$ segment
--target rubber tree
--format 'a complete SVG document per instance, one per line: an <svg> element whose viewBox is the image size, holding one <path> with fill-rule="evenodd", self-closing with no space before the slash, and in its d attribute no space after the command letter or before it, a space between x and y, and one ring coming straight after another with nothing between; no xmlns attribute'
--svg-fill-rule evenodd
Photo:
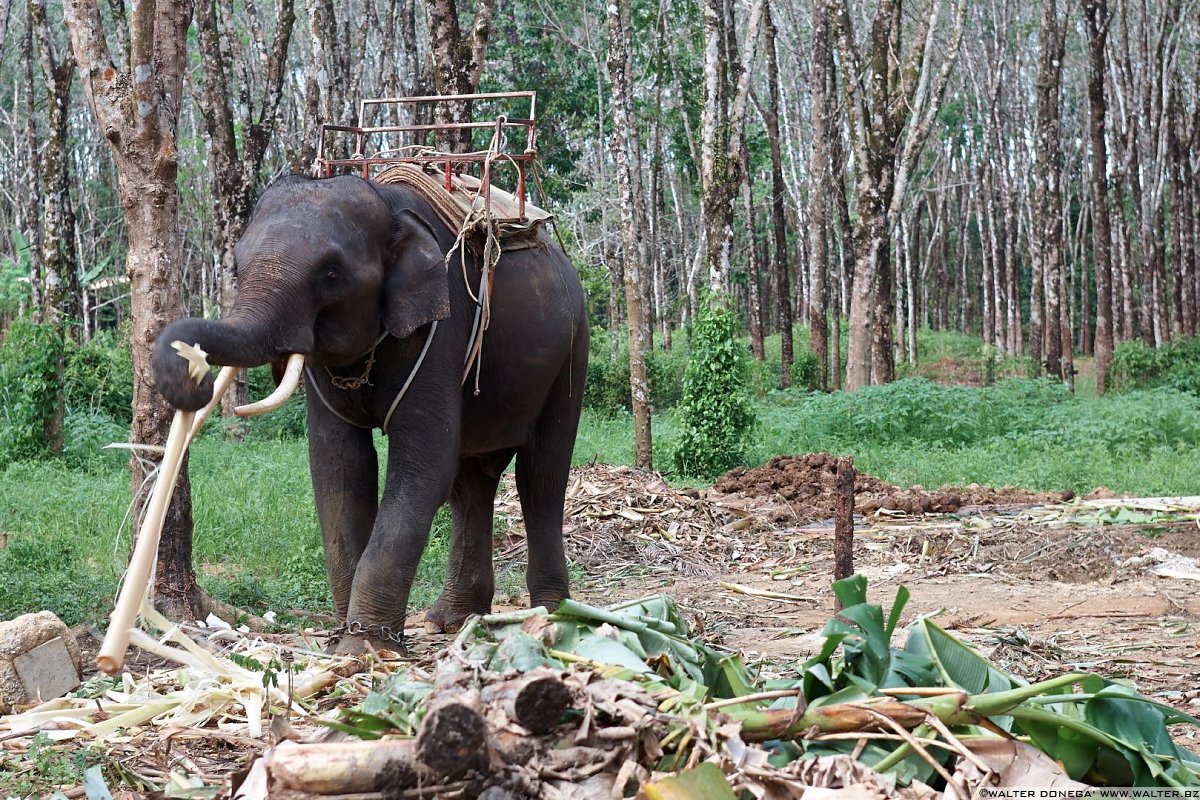
<svg viewBox="0 0 1200 800"><path fill-rule="evenodd" d="M465 32L460 22L456 0L429 0L426 5L430 39L430 49L433 66L433 86L437 94L470 94L476 91L480 83L495 10L495 0L476 0L472 23ZM471 121L471 102L438 103L434 108L434 119L437 124L462 123ZM465 152L471 148L471 132L468 128L439 133L439 146L452 152Z"/></svg>
<svg viewBox="0 0 1200 800"><path fill-rule="evenodd" d="M60 55L60 47L50 29L43 0L30 0L27 4L28 24L33 29L44 86L48 127L37 176L41 206L40 212L42 285L41 297L43 321L52 327L56 348L54 401L44 424L44 435L48 450L53 453L61 452L64 442L65 401L64 397L65 347L73 323L81 317L80 294L76 253L76 221L71 198L68 164L68 128L71 92L76 64L69 52Z"/></svg>
<svg viewBox="0 0 1200 800"><path fill-rule="evenodd" d="M635 444L635 466L648 471L653 469L649 392L645 359L649 326L646 319L641 288L646 266L640 244L643 234L639 211L640 183L634 154L638 147L638 137L631 103L632 31L630 0L611 0L607 5L608 50L607 65L611 91L611 108L613 117L612 150L616 164L621 210L621 232L624 293L628 319L631 401L634 418ZM614 329L610 334L615 338L619 333Z"/></svg>
<svg viewBox="0 0 1200 800"><path fill-rule="evenodd" d="M1105 77L1107 70L1106 41L1110 19L1106 0L1081 0L1088 47L1088 65L1089 134L1091 149L1090 180L1092 207L1093 258L1095 268L1097 305L1094 349L1096 364L1097 394L1104 394L1108 387L1107 376L1113 353L1113 338L1111 240L1107 169L1108 155L1106 138L1107 106L1105 91Z"/></svg>
<svg viewBox="0 0 1200 800"><path fill-rule="evenodd" d="M174 411L153 387L150 365L151 348L161 329L183 314L179 217L177 129L186 64L187 36L194 7L186 0L141 0L131 6L124 17L110 21L117 32L117 59L109 47L99 5L88 0L66 0L64 10L74 56L96 122L110 148L116 169L128 240L126 270L130 281L132 309L131 349L133 369L132 442L150 448L164 446ZM196 583L191 561L193 528L189 477L185 460L168 512L162 535L154 581L154 600L161 611L181 620L205 615L211 603ZM148 495L144 485L156 455L153 449L136 450L130 462L136 520Z"/></svg>
<svg viewBox="0 0 1200 800"><path fill-rule="evenodd" d="M854 169L854 271L850 309L850 329L846 387L850 391L871 383L889 383L895 376L892 336L894 309L890 252L893 229L897 225L908 184L941 104L962 40L965 0L953 0L948 33L941 30L944 0L925 0L916 12L916 29L906 30L903 0L883 0L876 5L867 41L859 42L847 0L827 0L831 31L836 42Z"/></svg>
<svg viewBox="0 0 1200 800"><path fill-rule="evenodd" d="M234 25L232 4L226 0L200 0L196 11L202 78L200 105L207 137L214 198L214 235L217 242L221 314L229 313L236 295L234 247L244 231L260 184L266 148L276 128L290 40L295 17L293 0L277 0L275 8L276 28L269 47L258 38L251 44L257 51L248 59ZM221 403L224 418L234 420L233 408L247 403L247 381L242 370ZM244 77L235 83L231 64L260 64L264 73L253 82L263 87L256 98ZM235 439L242 439L245 425L239 424L227 429ZM234 102L234 89L239 89L238 102Z"/></svg>

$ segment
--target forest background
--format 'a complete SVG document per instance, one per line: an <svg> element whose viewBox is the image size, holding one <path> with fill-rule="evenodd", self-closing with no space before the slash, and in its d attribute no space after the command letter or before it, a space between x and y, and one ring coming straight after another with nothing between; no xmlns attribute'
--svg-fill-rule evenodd
<svg viewBox="0 0 1200 800"><path fill-rule="evenodd" d="M129 501L122 457L98 451L108 441L161 442L169 416L143 380L145 349L163 322L180 315L217 316L234 294L231 249L259 190L275 176L312 167L319 123L354 121L363 97L525 89L538 91L540 185L533 198L550 209L588 290L593 350L578 458L659 467L678 479L699 479L782 452L853 451L861 465L901 482L993 482L1082 491L1195 492L1200 394L1200 20L1196 0L987 0L588 2L409 0L280 0L264 5L218 0L138 4L0 0L0 404L0 613L75 604L68 618L95 618L124 557L112 540ZM205 587L241 605L320 604L324 583L312 517L286 510L282 500L197 473L197 493L226 498L222 509L196 512L196 525L221 533L200 546L199 563L263 564L263 574L202 574ZM266 478L282 496L305 494L300 405L270 420L223 429L238 448L202 440L196 458ZM207 602L192 576L192 513L185 491L173 514L175 555L160 561L159 587L186 587L179 613L199 613ZM247 550L250 533L265 527L302 546ZM65 578L87 587L68 603L56 589ZM132 459L135 496L151 463ZM261 394L268 377L253 370L248 379ZM150 63L149 81L129 79Z"/></svg>

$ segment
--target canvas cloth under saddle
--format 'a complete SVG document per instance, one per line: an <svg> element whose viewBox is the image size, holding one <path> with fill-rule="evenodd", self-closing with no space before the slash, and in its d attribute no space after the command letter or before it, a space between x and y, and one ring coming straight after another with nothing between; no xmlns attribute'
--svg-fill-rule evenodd
<svg viewBox="0 0 1200 800"><path fill-rule="evenodd" d="M468 247L479 253L487 239L489 211L502 250L524 249L535 245L540 228L554 217L551 213L526 201L522 219L518 199L512 194L493 185L490 189L490 208L482 190L481 180L473 176L464 174L451 174L450 188L447 192L444 173L431 166L428 170L415 163L400 163L389 167L374 178L378 183L400 184L410 187L431 205L445 224L461 238Z"/></svg>

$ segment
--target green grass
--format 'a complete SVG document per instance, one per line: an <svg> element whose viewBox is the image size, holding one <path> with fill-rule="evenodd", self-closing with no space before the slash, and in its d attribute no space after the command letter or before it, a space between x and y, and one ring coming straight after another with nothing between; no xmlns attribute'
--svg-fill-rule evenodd
<svg viewBox="0 0 1200 800"><path fill-rule="evenodd" d="M307 465L307 447L302 440L255 441L233 447L210 435L196 442L190 458L195 528L193 559L201 585L217 598L257 613L295 609L329 612L331 604ZM124 455L104 453L86 470L70 469L62 460L12 464L0 473L0 531L5 533L7 546L0 550L0 619L43 608L55 611L69 624L100 621L107 615L129 552L131 527L123 519L129 504L129 478ZM437 516L410 600L415 607L429 607L442 589L449 546L449 516L445 509ZM524 577L511 571L500 578L500 590L512 592Z"/></svg>
<svg viewBox="0 0 1200 800"><path fill-rule="evenodd" d="M760 406L760 427L750 461L761 462L776 454L826 450L855 456L857 467L897 484L935 486L973 482L1041 489L1071 489L1082 494L1103 485L1117 492L1144 495L1195 494L1200 488L1200 402L1190 395L1167 390L1142 391L1111 398L1074 397L1061 387L1044 381L1008 380L988 388L942 387L916 378L867 389L854 394L807 395L776 393Z"/></svg>
<svg viewBox="0 0 1200 800"><path fill-rule="evenodd" d="M901 485L986 484L1087 492L1101 485L1120 493L1155 495L1200 494L1200 403L1195 396L1167 387L1098 398L1081 386L1077 396L1047 381L1006 380L985 388L942 386L923 379L910 379L848 395L766 391L755 403L759 422L746 460L757 465L778 454L826 451L853 455L859 468ZM271 438L259 432L261 438L234 446L211 434L197 441L190 457L195 521L195 559L201 584L214 596L257 613L293 609L329 611L331 605L309 480L304 440ZM0 530L7 543L0 550L0 618L46 607L70 623L99 622L106 616L129 550L129 524L122 525L130 494L125 453L93 450L64 459L16 463L0 468ZM582 420L572 463L633 463L632 422L627 414L606 417L588 411ZM412 595L413 607L427 607L441 590L448 551L448 514L438 516ZM677 434L673 412L667 409L653 419L656 464L666 466ZM931 353L948 352L961 363L979 355L970 338L926 333ZM519 592L525 578L517 568L498 575L498 597ZM768 339L768 359L777 354L778 337Z"/></svg>

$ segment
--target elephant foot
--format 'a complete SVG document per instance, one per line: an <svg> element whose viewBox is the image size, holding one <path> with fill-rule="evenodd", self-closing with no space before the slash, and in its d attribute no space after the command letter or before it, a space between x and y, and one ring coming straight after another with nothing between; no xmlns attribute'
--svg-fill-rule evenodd
<svg viewBox="0 0 1200 800"><path fill-rule="evenodd" d="M404 656L408 654L407 647L404 641L398 641L393 638L387 638L366 632L345 632L332 635L326 646L326 651L334 655L357 656L364 655L371 651L378 652L386 651L397 652Z"/></svg>
<svg viewBox="0 0 1200 800"><path fill-rule="evenodd" d="M389 651L405 656L409 654L405 643L358 635L354 636L347 635L336 641L331 641L326 648L327 652L335 655L352 656L361 656L373 651L377 653L384 651Z"/></svg>
<svg viewBox="0 0 1200 800"><path fill-rule="evenodd" d="M462 626L469 617L476 615L484 615L491 612L490 603L482 603L469 605L453 603L440 597L430 609L426 612L424 625L427 632L434 633L455 633L461 630Z"/></svg>

